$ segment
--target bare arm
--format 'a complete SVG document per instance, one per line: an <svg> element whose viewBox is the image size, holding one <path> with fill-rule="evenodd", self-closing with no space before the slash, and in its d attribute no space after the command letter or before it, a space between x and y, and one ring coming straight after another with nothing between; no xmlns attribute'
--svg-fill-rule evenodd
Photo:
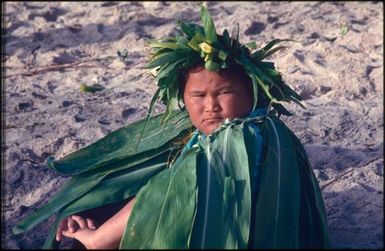
<svg viewBox="0 0 385 251"><path fill-rule="evenodd" d="M64 236L77 239L88 249L108 249L106 248L114 249L118 248L121 239L128 219L131 213L132 208L136 198L133 198L119 211L98 228L96 229L92 226L93 222L88 219L84 219L79 216L71 216L73 220L77 223L80 229L76 230L75 232L71 232L70 229L66 229L61 232Z"/></svg>

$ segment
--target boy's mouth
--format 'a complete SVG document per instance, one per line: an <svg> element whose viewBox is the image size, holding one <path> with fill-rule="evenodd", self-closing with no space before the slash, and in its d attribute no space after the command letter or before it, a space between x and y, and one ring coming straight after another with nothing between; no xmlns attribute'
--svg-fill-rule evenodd
<svg viewBox="0 0 385 251"><path fill-rule="evenodd" d="M221 117L211 117L209 118L204 118L202 121L202 123L211 123L222 122L223 120L223 118Z"/></svg>

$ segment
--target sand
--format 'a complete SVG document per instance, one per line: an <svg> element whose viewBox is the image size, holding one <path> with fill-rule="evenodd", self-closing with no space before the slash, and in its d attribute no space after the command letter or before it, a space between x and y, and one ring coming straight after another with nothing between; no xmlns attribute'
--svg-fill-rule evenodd
<svg viewBox="0 0 385 251"><path fill-rule="evenodd" d="M145 116L147 106L156 86L143 67L148 58L149 49L144 46L148 39L175 34L175 23L179 19L200 23L198 2L8 2L3 5L3 70L2 85L4 105L2 113L4 122L3 128L2 195L2 247L7 248L40 248L53 221L53 217L28 232L15 236L11 234L11 229L17 221L46 203L68 179L47 168L46 159L50 155L60 158L101 138L114 130ZM383 3L376 2L209 2L208 6L219 34L226 28L232 31L234 24L239 23L241 42L256 41L259 48L274 38L288 38L301 41L301 43L287 43L288 48L278 52L270 58L282 73L285 81L303 96L307 110L290 104L295 116L282 118L303 143L321 187L326 206L330 234L335 248L383 248L383 182L384 172L383 151L384 121L383 98ZM104 90L96 93L80 92L80 84L104 86ZM124 61L117 58L117 51L127 49L128 56ZM65 249L69 242L60 245Z"/></svg>

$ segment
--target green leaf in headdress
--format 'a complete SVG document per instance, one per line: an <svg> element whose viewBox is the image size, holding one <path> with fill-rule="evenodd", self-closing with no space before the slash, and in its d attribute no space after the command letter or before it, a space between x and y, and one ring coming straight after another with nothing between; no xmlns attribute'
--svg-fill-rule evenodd
<svg viewBox="0 0 385 251"><path fill-rule="evenodd" d="M234 54L236 53L239 45L239 24L237 23L233 29L231 37L231 49Z"/></svg>
<svg viewBox="0 0 385 251"><path fill-rule="evenodd" d="M189 46L195 50L195 51L200 52L201 50L199 46L203 41L204 43L205 37L200 33L196 33L192 39L188 43Z"/></svg>
<svg viewBox="0 0 385 251"><path fill-rule="evenodd" d="M184 36L177 36L177 45L181 48L188 48L188 44L189 40Z"/></svg>
<svg viewBox="0 0 385 251"><path fill-rule="evenodd" d="M152 42L154 43L149 43L150 48L151 47L158 48L165 48L174 49L174 50L179 48L180 47L176 44L171 42Z"/></svg>
<svg viewBox="0 0 385 251"><path fill-rule="evenodd" d="M220 50L218 54L218 57L223 61L225 61L227 58L228 54L229 53L223 50Z"/></svg>
<svg viewBox="0 0 385 251"><path fill-rule="evenodd" d="M209 60L205 62L205 68L210 71L218 71L220 69L220 65L217 63L211 60Z"/></svg>
<svg viewBox="0 0 385 251"><path fill-rule="evenodd" d="M231 41L229 33L226 28L225 30L224 28L224 30L222 35L224 43L224 47L228 49L231 48Z"/></svg>
<svg viewBox="0 0 385 251"><path fill-rule="evenodd" d="M254 41L252 42L250 42L244 45L249 49L252 50L252 49L256 49L257 47L256 42Z"/></svg>
<svg viewBox="0 0 385 251"><path fill-rule="evenodd" d="M281 46L277 47L273 49L272 49L265 53L265 55L260 59L262 60L267 57L271 55L277 51L283 49L288 48L285 46Z"/></svg>
<svg viewBox="0 0 385 251"><path fill-rule="evenodd" d="M178 23L182 30L188 37L188 39L190 39L198 33L204 35L204 29L202 26L192 23L187 23L180 21L178 21Z"/></svg>
<svg viewBox="0 0 385 251"><path fill-rule="evenodd" d="M183 32L187 35L190 40L195 34L195 30L182 21L180 20L179 19L178 24Z"/></svg>
<svg viewBox="0 0 385 251"><path fill-rule="evenodd" d="M265 46L261 49L251 54L251 57L256 60L259 61L263 60L263 59L281 49L284 48L283 46L282 48L278 47L279 49L275 49L271 51L270 50L277 44L281 42L289 41L292 42L300 42L295 40L289 39L274 39L271 41Z"/></svg>
<svg viewBox="0 0 385 251"><path fill-rule="evenodd" d="M216 31L212 18L209 13L206 6L203 4L202 3L200 13L202 21L204 25L204 28L206 40L212 43L218 42L217 41L217 36Z"/></svg>
<svg viewBox="0 0 385 251"><path fill-rule="evenodd" d="M170 52L163 53L160 57L154 60L144 67L149 68L153 68L158 66L162 66L165 64L169 63L173 63L178 60L182 58L188 57L191 53L189 49L177 49L177 50Z"/></svg>
<svg viewBox="0 0 385 251"><path fill-rule="evenodd" d="M174 72L175 73L171 73L168 75L168 79L169 87L166 92L167 98L167 105L165 114L163 115L162 122L163 123L168 120L168 119L172 114L173 111L178 108L178 104L179 100L178 99L179 91L178 84L179 86L178 79L178 75Z"/></svg>

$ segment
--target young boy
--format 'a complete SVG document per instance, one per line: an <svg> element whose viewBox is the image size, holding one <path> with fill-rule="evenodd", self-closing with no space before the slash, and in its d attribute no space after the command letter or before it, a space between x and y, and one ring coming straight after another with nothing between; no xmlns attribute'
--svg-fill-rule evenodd
<svg viewBox="0 0 385 251"><path fill-rule="evenodd" d="M162 100L168 107L162 118L163 122L174 121L172 125L143 139L154 143L153 135L159 135L160 146L143 148L125 160L122 156L122 149L114 146L125 146L119 137L107 136L105 141L113 145L111 149L88 147L102 151L96 162L85 160L86 167L75 168L87 155L83 152L68 158L68 164L57 162L50 165L57 170L75 175L80 188L76 192L70 188L61 192L75 197L63 202L57 202L56 208L60 208L55 240L61 240L64 236L77 239L87 248L257 248L329 248L325 210L319 188L301 143L294 135L273 113L290 115L280 102L285 101L300 102L300 97L286 85L272 63L261 61L273 52L272 47L282 40L274 40L262 49L252 53L234 37L230 38L226 30L222 36L217 35L211 18L203 5L201 15L204 26L181 23L181 27L185 35L149 44L156 49L148 66L156 70L156 79L159 87L150 105L150 114L156 100ZM126 199L130 199L116 214L99 226L92 218L79 216L76 212ZM175 109L180 103L184 104L195 131L192 135L181 133L190 127L189 123L184 124L178 117ZM133 134L139 124L145 126L155 119L128 126ZM156 171L134 180L142 170L148 173L150 169ZM189 139L186 144L179 143L178 135ZM51 206L42 210L48 214L54 212ZM88 188L87 181L96 183ZM118 153L120 157L110 158ZM112 192L103 191L113 188ZM115 170L108 174L106 170ZM144 181L137 185L138 180Z"/></svg>
<svg viewBox="0 0 385 251"><path fill-rule="evenodd" d="M226 118L232 119L237 118L242 118L248 115L251 111L253 103L252 88L250 81L244 83L245 75L241 77L228 70L224 70L219 72L210 72L202 66L197 66L188 71L187 78L184 89L184 102L192 123L199 131L206 135L212 134ZM74 238L82 242L87 249L93 249L116 248L118 247L128 218L135 200L134 198L115 215L98 228L95 225L92 219L85 219L76 215L71 216L62 221L58 229L56 240L60 241L63 235L70 238Z"/></svg>

